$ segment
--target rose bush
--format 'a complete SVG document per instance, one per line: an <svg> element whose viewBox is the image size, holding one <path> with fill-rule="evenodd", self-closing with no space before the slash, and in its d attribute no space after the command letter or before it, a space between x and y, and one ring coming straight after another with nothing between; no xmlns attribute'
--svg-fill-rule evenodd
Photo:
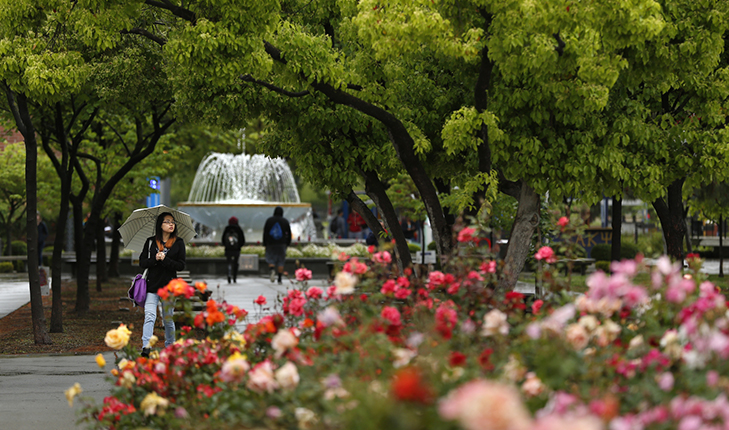
<svg viewBox="0 0 729 430"><path fill-rule="evenodd" d="M342 255L338 276L326 291L308 286L306 273L301 271L300 283L283 297L278 312L247 324L244 333L235 332L236 321L246 318L246 312L228 304L211 302L174 344L143 359L130 346L123 346L111 374L112 392L100 406L90 401L82 412L90 428L165 428L486 429L671 429L728 428L729 411L726 393L729 388L729 318L725 296L699 272L700 260L693 258L689 274L663 256L652 268L641 259L612 263L612 276L598 271L588 278L586 294L572 294L560 277L553 250L540 248L539 257L545 264L542 278L548 293L539 300L495 289L501 268L482 244L482 232L471 228L457 233L458 253L443 270L416 276L408 269L400 274L381 248L367 261ZM180 301L191 291L178 283L166 289ZM118 347L125 334L121 328L107 337ZM69 402L82 390L78 387L68 392Z"/></svg>

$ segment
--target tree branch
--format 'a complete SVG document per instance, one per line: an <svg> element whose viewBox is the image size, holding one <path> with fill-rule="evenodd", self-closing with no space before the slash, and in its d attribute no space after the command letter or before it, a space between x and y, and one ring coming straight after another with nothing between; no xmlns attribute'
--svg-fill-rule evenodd
<svg viewBox="0 0 729 430"><path fill-rule="evenodd" d="M249 75L243 75L240 79L245 82L249 82L257 84L277 93L290 97L301 97L309 95L311 91L305 90L297 92L291 92L283 89L272 84L255 79Z"/></svg>
<svg viewBox="0 0 729 430"><path fill-rule="evenodd" d="M556 40L558 44L554 49L557 51L559 56L562 56L564 52L564 48L566 47L566 43L562 40L559 34L559 32L553 34L553 36Z"/></svg>
<svg viewBox="0 0 729 430"><path fill-rule="evenodd" d="M145 0L145 4L170 11L173 15L183 19L190 22L194 25L196 24L197 18L194 12L193 12L188 9L178 6L167 0L156 1L154 0Z"/></svg>
<svg viewBox="0 0 729 430"><path fill-rule="evenodd" d="M134 28L130 30L122 30L121 33L124 34L135 34L143 36L153 41L163 47L166 43L166 40L163 38L155 35L147 30L139 28Z"/></svg>

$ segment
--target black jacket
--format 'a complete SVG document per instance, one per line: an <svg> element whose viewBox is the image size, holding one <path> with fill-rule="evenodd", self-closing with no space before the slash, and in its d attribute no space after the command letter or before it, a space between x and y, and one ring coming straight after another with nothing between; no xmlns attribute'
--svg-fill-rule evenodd
<svg viewBox="0 0 729 430"><path fill-rule="evenodd" d="M164 260L160 261L156 260L155 256L158 251L155 236L148 238L140 255L140 268L148 269L147 284L147 292L156 294L159 289L164 287L173 279L177 278L177 272L185 269L186 252L185 247L184 240L178 237L173 245L167 252ZM151 259L150 256L150 246L151 248Z"/></svg>
<svg viewBox="0 0 729 430"><path fill-rule="evenodd" d="M224 228L222 235L222 241L225 251L226 256L233 255L240 252L241 247L245 245L245 236L243 230L237 225L229 224ZM230 245L226 240L229 234L236 234L238 237L238 243L234 246Z"/></svg>
<svg viewBox="0 0 729 430"><path fill-rule="evenodd" d="M263 245L265 246L279 244L290 245L292 239L291 234L290 225L287 219L281 216L273 216L268 218L264 226L263 235ZM283 233L281 238L277 240L270 236L270 229L278 222Z"/></svg>

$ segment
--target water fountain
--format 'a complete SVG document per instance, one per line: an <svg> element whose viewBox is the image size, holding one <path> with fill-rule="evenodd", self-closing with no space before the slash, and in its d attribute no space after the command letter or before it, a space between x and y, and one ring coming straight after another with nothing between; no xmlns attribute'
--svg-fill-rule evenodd
<svg viewBox="0 0 729 430"><path fill-rule="evenodd" d="M262 240L262 230L267 218L272 216L275 206L281 206L284 210L284 216L290 221L293 239L307 240L316 238L316 232L310 203L301 203L293 175L286 161L280 158L272 158L258 154L226 154L214 152L206 156L199 165L187 202L177 204L180 210L188 213L196 221L212 229L212 233L206 237L213 241L220 241L219 237L231 216L237 217L246 237L246 243L253 244Z"/></svg>

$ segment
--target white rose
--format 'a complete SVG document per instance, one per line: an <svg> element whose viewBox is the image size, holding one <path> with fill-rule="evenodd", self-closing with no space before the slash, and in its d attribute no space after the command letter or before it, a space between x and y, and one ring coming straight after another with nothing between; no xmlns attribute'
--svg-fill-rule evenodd
<svg viewBox="0 0 729 430"><path fill-rule="evenodd" d="M578 323L582 326L590 333L595 330L595 329L599 324L599 322L595 316L591 315L585 315L578 320Z"/></svg>
<svg viewBox="0 0 729 430"><path fill-rule="evenodd" d="M398 348L393 350L393 355L395 359L393 362L393 365L396 369L407 365L417 354L416 352L410 349L402 348Z"/></svg>
<svg viewBox="0 0 729 430"><path fill-rule="evenodd" d="M299 429L304 430L313 429L318 420L317 421L316 415L314 412L306 408L295 408L295 416L297 420Z"/></svg>
<svg viewBox="0 0 729 430"><path fill-rule="evenodd" d="M275 357L279 358L288 350L293 348L297 345L299 341L292 331L287 329L283 329L278 331L271 341L271 345L275 352Z"/></svg>
<svg viewBox="0 0 729 430"><path fill-rule="evenodd" d="M526 381L522 384L521 388L524 393L531 397L536 396L544 392L546 388L542 381L538 378L534 372L528 372L526 375Z"/></svg>
<svg viewBox="0 0 729 430"><path fill-rule="evenodd" d="M565 332L565 336L568 342L572 345L575 350L580 350L584 349L587 345L589 340L589 335L585 327L580 324L570 324L567 328Z"/></svg>
<svg viewBox="0 0 729 430"><path fill-rule="evenodd" d="M631 339L629 343L628 350L633 350L640 347L644 344L644 340L642 335L637 335Z"/></svg>
<svg viewBox="0 0 729 430"><path fill-rule="evenodd" d="M357 277L352 274L348 272L341 271L335 276L334 284L336 287L335 294L351 294L354 292L354 288L357 282Z"/></svg>
<svg viewBox="0 0 729 430"><path fill-rule="evenodd" d="M291 362L286 362L282 367L275 371L275 376L276 380L283 389L292 389L298 385L300 379L296 365Z"/></svg>
<svg viewBox="0 0 729 430"><path fill-rule="evenodd" d="M507 321L507 315L495 308L484 316L484 322L481 333L482 336L492 336L497 334L506 335L509 331L509 325Z"/></svg>

